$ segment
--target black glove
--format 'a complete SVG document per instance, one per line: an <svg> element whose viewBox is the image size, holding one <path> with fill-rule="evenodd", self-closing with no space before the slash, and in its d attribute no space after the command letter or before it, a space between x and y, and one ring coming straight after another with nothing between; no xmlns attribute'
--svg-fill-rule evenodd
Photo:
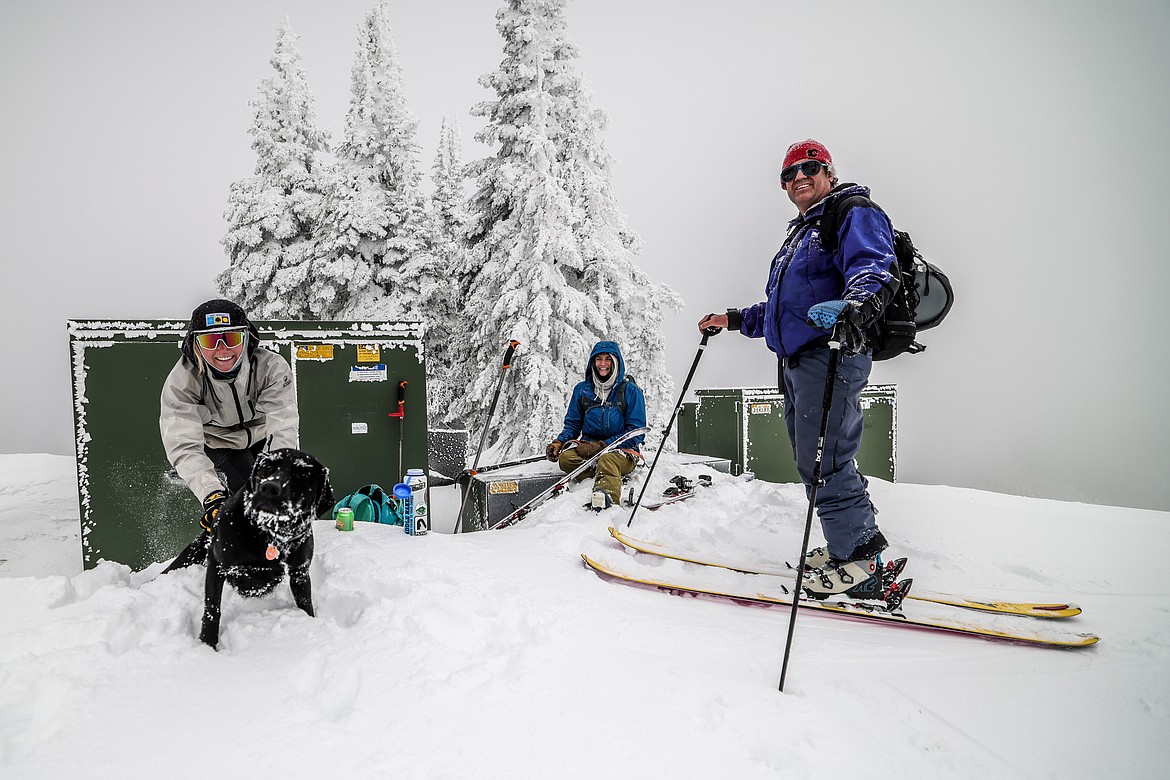
<svg viewBox="0 0 1170 780"><path fill-rule="evenodd" d="M203 502L204 512L200 521L201 526L206 532L211 532L221 506L226 499L225 493L221 491L214 491L205 498Z"/></svg>
<svg viewBox="0 0 1170 780"><path fill-rule="evenodd" d="M564 442L557 440L552 440L546 447L545 453L546 457L549 461L556 461L562 448L563 448Z"/></svg>

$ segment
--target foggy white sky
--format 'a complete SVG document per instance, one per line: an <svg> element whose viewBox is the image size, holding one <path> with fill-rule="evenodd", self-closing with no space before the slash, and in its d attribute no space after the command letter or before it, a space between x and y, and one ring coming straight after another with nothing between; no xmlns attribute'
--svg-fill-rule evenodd
<svg viewBox="0 0 1170 780"><path fill-rule="evenodd" d="M780 0L577 0L568 6L569 33L583 54L577 65L613 122L605 140L618 161L615 190L646 247L639 259L652 277L674 285L688 305L667 320L670 370L681 384L699 343L694 324L704 313L760 301L768 267L794 209L775 182L786 145L812 135L830 146L843 179L862 182L956 285L958 304L943 327L923 336L929 352L877 366L873 380L899 384L899 479L1098 503L1170 509L1170 415L1167 411L1166 302L1170 279L1161 231L1170 202L1165 185L1170 168L1170 4L1162 2L784 2ZM254 168L246 127L284 16L296 30L322 125L340 139L359 24L374 0L206 2L4 0L0 7L0 300L8 335L0 385L0 451L72 453L67 318L182 318L213 293L213 276L227 265L220 243L228 186ZM444 113L460 120L467 161L483 155L468 108L491 95L475 81L502 59L493 0L403 0L391 3L393 25L428 172ZM774 386L775 366L762 343L728 333L711 342L693 386Z"/></svg>

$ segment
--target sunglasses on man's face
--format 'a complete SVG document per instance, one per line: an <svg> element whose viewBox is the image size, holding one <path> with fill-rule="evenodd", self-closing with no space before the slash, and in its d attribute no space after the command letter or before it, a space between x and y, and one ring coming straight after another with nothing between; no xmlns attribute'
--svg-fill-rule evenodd
<svg viewBox="0 0 1170 780"><path fill-rule="evenodd" d="M780 181L784 184L790 183L795 180L798 172L802 173L806 176L811 178L816 175L823 169L828 169L828 164L818 160L807 160L783 169L780 174Z"/></svg>
<svg viewBox="0 0 1170 780"><path fill-rule="evenodd" d="M244 342L245 331L223 331L225 332L205 333L196 334L195 339L198 346L209 351L214 349L221 340L225 346L230 349L238 347Z"/></svg>

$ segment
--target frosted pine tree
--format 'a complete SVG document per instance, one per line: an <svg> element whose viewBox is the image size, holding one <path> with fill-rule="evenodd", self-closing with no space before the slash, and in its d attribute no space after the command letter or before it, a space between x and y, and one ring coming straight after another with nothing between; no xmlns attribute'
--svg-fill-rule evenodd
<svg viewBox="0 0 1170 780"><path fill-rule="evenodd" d="M463 421L454 414L455 397L465 394L474 376L471 366L456 358L467 355L467 350L458 347L468 339L464 307L471 281L471 267L465 237L468 221L465 186L466 179L461 136L456 121L443 117L438 148L432 168L433 191L430 200L435 229L435 256L444 278L436 283L427 301L427 316L430 323L427 334L427 389L431 423L458 427Z"/></svg>
<svg viewBox="0 0 1170 780"><path fill-rule="evenodd" d="M589 351L596 340L614 339L622 346L628 368L647 391L652 421L669 417L673 386L665 370L661 332L661 305L678 305L678 297L666 287L653 285L632 261L639 244L617 207L610 183L610 160L599 140L606 118L590 107L590 98L570 63L578 54L566 35L563 0L512 0L497 13L497 28L505 40L505 57L498 69L481 78L481 84L496 91L496 99L477 106L471 113L488 118L488 126L476 138L499 151L472 166L479 186L471 204L472 221L468 233L479 269L468 302L468 319L478 326L467 360L481 369L463 409L475 429L482 424L482 409L499 376L499 356L509 337L522 341L522 355L507 383L493 427L499 434L498 455L537 451L560 429L572 386L582 379Z"/></svg>
<svg viewBox="0 0 1170 780"><path fill-rule="evenodd" d="M216 280L222 295L237 302L256 319L296 319L313 315L309 294L313 262L317 252L314 236L323 211L322 178L316 159L317 153L327 149L328 135L317 127L314 104L294 34L286 20L280 27L275 52L271 62L276 73L262 82L249 133L257 156L255 175L232 184L225 216L230 228L222 241L231 263Z"/></svg>
<svg viewBox="0 0 1170 780"><path fill-rule="evenodd" d="M324 255L318 276L333 315L360 318L414 318L424 313L424 302L434 282L433 229L420 186L416 117L407 109L402 66L391 34L388 6L382 2L371 11L359 29L359 49L352 69L351 100L329 201L329 220L323 235Z"/></svg>
<svg viewBox="0 0 1170 780"><path fill-rule="evenodd" d="M585 289L599 302L606 319L608 336L622 346L627 365L646 395L648 422L655 431L665 428L676 400L674 383L667 370L662 322L664 309L680 310L683 299L666 284L652 282L634 260L642 245L620 209L612 185L612 157L605 149L602 136L610 121L604 111L594 107L592 95L579 76L565 68L563 99L557 105L563 109L558 122L563 134L558 142L564 162L566 186L577 217L573 227L585 261ZM556 49L565 62L578 55L574 47L564 45Z"/></svg>

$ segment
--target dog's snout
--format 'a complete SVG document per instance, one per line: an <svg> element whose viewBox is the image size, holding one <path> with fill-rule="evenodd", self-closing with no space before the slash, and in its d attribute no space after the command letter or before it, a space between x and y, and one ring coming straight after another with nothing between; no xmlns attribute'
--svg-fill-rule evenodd
<svg viewBox="0 0 1170 780"><path fill-rule="evenodd" d="M257 491L259 495L268 498L275 498L280 495L281 491L280 485L275 481L271 480L267 480L260 483Z"/></svg>

